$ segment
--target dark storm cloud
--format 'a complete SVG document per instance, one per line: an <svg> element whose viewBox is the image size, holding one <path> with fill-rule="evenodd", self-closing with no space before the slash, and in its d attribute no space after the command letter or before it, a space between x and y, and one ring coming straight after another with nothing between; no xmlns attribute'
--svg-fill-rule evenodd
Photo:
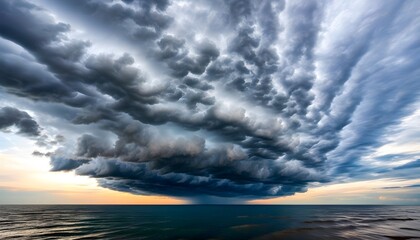
<svg viewBox="0 0 420 240"><path fill-rule="evenodd" d="M13 125L19 129L18 133L23 134L29 136L39 136L41 131L40 127L34 119L27 113L11 107L4 107L0 109L0 130L6 130Z"/></svg>
<svg viewBox="0 0 420 240"><path fill-rule="evenodd" d="M259 196L277 196L290 195L294 191L304 191L306 183L313 181L325 181L327 180L314 170L304 167L300 161L287 161L275 163L271 160L255 159L247 160L248 156L240 147L233 145L223 145L207 149L205 140L197 136L184 137L164 136L154 129L124 117L117 122L104 122L102 127L111 131L119 137L114 146L110 146L105 140L88 135L80 137L74 158L64 160L63 158L53 158L52 164L60 164L55 170L62 168L68 170L72 167L77 168L76 173L94 177L107 179L107 186L111 188L125 191L119 184L130 186L133 191L143 191L161 194L166 190L168 194L178 196L190 196L202 194L209 194L219 196L240 196L249 198ZM73 159L82 159L90 164L78 166L81 162ZM202 188L201 190L187 191L195 188Z"/></svg>
<svg viewBox="0 0 420 240"><path fill-rule="evenodd" d="M200 79L192 77L186 77L183 79L183 83L191 88L202 90L204 91L209 90L214 88L213 86L203 81L200 81Z"/></svg>
<svg viewBox="0 0 420 240"><path fill-rule="evenodd" d="M419 73L417 66L419 61L418 40L414 33L420 28L410 9L417 4L396 2L383 7L379 2L355 5L351 22L335 10L354 6L341 6L339 2L293 1L208 1L189 2L167 1L74 1L46 2L57 7L55 17L49 14L49 4L39 3L42 7L25 1L4 1L0 3L0 86L6 97L13 95L39 102L40 106L30 110L55 117L72 125L73 136L63 134L58 137L39 136L38 146L63 146L51 154L52 171L69 171L96 178L102 187L139 194L155 194L202 198L207 195L222 197L260 198L291 195L306 190L309 183L333 181L344 177L363 178L372 173L389 175L390 171L416 167L401 166L394 169L364 166L360 159L381 145L388 129L400 123L402 118L412 113L414 104L418 101ZM30 133L30 125L26 119L21 128L14 120L3 124L6 128L13 125ZM131 49L130 53L107 51L103 45ZM86 28L79 32L70 19L82 19ZM60 10L66 9L70 23L60 23ZM209 16L214 22L203 19L201 9L214 9ZM113 40L95 38L95 32L111 35ZM35 156L48 156L48 152L35 151ZM374 15L369 10L385 13Z"/></svg>
<svg viewBox="0 0 420 240"><path fill-rule="evenodd" d="M77 61L83 53L83 49L89 44L78 40L65 42L63 34L71 28L68 24L60 23L55 23L46 15L44 19L35 14L45 14L44 10L36 6L26 2L20 1L4 1L0 3L1 13L0 33L3 38L11 41L24 48L29 54L23 56L17 51L12 48L7 48L1 54L0 62L1 68L0 76L2 79L1 85L9 92L36 100L56 102L64 102L69 105L78 107L90 104L95 100L75 90L73 86L68 86L64 81L47 70L43 64L47 64L49 68L63 75L63 77L70 75L76 70ZM2 40L2 44L10 44ZM36 57L34 59L31 54Z"/></svg>
<svg viewBox="0 0 420 240"><path fill-rule="evenodd" d="M75 169L84 164L89 162L88 160L72 159L65 158L58 156L53 155L51 158L50 162L51 166L52 166L51 171L70 171Z"/></svg>
<svg viewBox="0 0 420 240"><path fill-rule="evenodd" d="M205 41L200 43L194 49L197 53L197 57L192 57L188 55L189 51L185 45L185 39L179 39L173 36L168 35L160 39L157 43L159 49L156 53L157 58L160 59L167 64L167 65L172 71L172 75L179 78L184 77L189 73L200 75L204 72L211 61L216 59L220 54L218 49L213 43Z"/></svg>
<svg viewBox="0 0 420 240"><path fill-rule="evenodd" d="M196 195L212 195L224 197L238 197L249 198L273 196L283 196L290 195L296 192L305 191L305 187L294 184L290 186L278 187L278 184L269 184L257 183L239 184L227 179L219 179L212 177L199 177L187 174L170 172L165 174L149 168L148 164L140 164L130 163L114 160L96 159L95 162L83 165L76 170L77 174L92 176L100 178L99 185L119 191L125 191L140 194L156 193L159 194L185 197L186 196L192 197Z"/></svg>

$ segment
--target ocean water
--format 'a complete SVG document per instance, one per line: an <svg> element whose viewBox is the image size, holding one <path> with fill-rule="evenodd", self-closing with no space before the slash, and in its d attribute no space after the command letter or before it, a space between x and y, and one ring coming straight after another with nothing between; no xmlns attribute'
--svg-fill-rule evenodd
<svg viewBox="0 0 420 240"><path fill-rule="evenodd" d="M0 207L0 239L160 239L229 239L254 239L258 240L275 239L420 239L420 206L298 206L272 205L268 206L238 205L139 206L102 205L4 205Z"/></svg>

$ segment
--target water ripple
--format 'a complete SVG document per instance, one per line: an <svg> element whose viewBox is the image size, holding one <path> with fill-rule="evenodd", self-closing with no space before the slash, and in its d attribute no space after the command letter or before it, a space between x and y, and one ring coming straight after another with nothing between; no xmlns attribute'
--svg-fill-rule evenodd
<svg viewBox="0 0 420 240"><path fill-rule="evenodd" d="M412 206L231 206L227 205L211 206L102 206L80 206L60 205L54 206L40 205L26 206L0 206L0 239L53 239L76 240L101 239L231 239L304 239L420 239L420 207Z"/></svg>

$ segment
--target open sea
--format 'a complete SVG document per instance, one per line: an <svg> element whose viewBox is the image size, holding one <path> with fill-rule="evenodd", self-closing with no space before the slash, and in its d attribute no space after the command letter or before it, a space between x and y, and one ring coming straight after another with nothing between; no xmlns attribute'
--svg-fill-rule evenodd
<svg viewBox="0 0 420 240"><path fill-rule="evenodd" d="M78 205L1 205L0 210L0 239L156 239L160 240L171 239L224 239L228 240L239 239L253 239L257 240L276 239L414 239L420 239L420 206L324 206L306 205L302 206L292 205L184 205L176 206Z"/></svg>

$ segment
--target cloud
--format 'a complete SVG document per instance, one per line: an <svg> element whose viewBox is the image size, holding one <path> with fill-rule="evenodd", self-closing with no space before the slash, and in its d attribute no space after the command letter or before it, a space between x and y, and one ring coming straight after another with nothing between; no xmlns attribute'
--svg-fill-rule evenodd
<svg viewBox="0 0 420 240"><path fill-rule="evenodd" d="M393 168L397 170L401 169L405 169L418 168L420 167L420 159L418 159L413 161L412 161L400 166Z"/></svg>
<svg viewBox="0 0 420 240"><path fill-rule="evenodd" d="M170 2L166 0L152 1L154 2L144 1L95 1L67 1L67 0L60 3L61 7L68 9L73 12L79 12L83 18L92 22L96 27L109 28L118 33L123 35L133 41L147 41L154 40L160 36L163 30L164 30L172 23L172 18L164 13Z"/></svg>
<svg viewBox="0 0 420 240"><path fill-rule="evenodd" d="M39 136L41 131L40 127L34 119L27 113L11 107L4 107L0 109L0 130L7 130L8 127L14 126L18 128L18 133L29 136Z"/></svg>
<svg viewBox="0 0 420 240"><path fill-rule="evenodd" d="M47 152L45 153L35 150L32 154L33 156L40 157L49 157L53 154L51 152Z"/></svg>
<svg viewBox="0 0 420 240"><path fill-rule="evenodd" d="M420 186L420 184L413 184L415 185L400 186L385 187L382 189L395 189L410 188L419 188Z"/></svg>
<svg viewBox="0 0 420 240"><path fill-rule="evenodd" d="M408 115L412 114L418 101L419 50L415 33L420 29L414 10L417 3L392 1L385 6L379 2L323 3L312 1L262 1L259 5L252 1L173 1L69 1L32 3L25 1L1 1L0 46L0 90L5 99L24 99L35 103L29 110L57 120L60 137L53 137L57 132L39 137L39 146L55 145L61 147L51 155L52 171L70 171L95 178L102 187L139 194L158 194L194 198L201 202L207 195L249 199L291 195L306 190L310 184L369 177L373 174L395 174L414 165L395 167L370 165L363 160L385 142L387 134ZM4 120L4 129L13 125L30 133L30 116L24 125ZM39 126L32 124L33 134L40 135ZM34 155L47 155L38 150Z"/></svg>
<svg viewBox="0 0 420 240"><path fill-rule="evenodd" d="M50 162L51 166L52 166L51 171L69 171L73 170L77 168L85 163L89 162L88 160L72 159L65 158L58 156L53 155L51 158Z"/></svg>

